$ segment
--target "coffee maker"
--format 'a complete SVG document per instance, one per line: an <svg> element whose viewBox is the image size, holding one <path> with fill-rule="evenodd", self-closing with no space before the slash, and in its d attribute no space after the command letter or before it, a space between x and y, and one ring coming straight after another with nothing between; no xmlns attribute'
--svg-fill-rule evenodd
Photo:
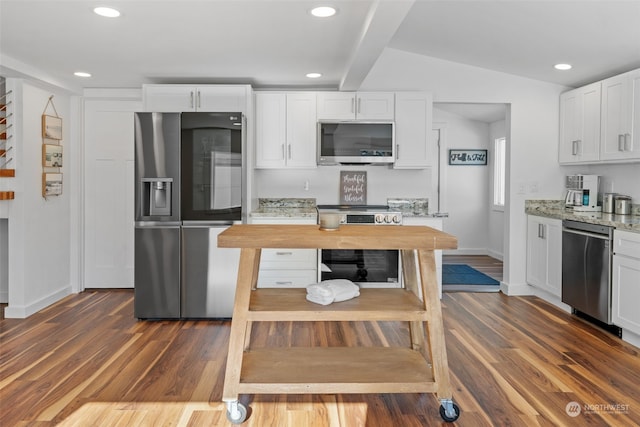
<svg viewBox="0 0 640 427"><path fill-rule="evenodd" d="M602 207L598 205L598 201L600 176L596 175L586 175L579 174L575 175L569 175L565 177L566 196L565 197L565 207L570 208L577 212L598 212L602 210Z"/></svg>

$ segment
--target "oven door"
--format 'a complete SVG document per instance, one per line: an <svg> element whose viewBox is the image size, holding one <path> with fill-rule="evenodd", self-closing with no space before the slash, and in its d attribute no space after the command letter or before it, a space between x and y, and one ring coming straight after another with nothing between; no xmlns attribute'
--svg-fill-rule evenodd
<svg viewBox="0 0 640 427"><path fill-rule="evenodd" d="M344 250L324 249L319 251L319 272L320 280L343 279L348 279L364 288L397 288L401 287L400 279L401 275L400 254L398 250Z"/></svg>

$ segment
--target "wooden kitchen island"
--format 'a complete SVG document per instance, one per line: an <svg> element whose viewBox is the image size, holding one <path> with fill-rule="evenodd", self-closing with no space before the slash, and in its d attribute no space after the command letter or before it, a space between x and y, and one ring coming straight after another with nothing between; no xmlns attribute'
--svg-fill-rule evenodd
<svg viewBox="0 0 640 427"><path fill-rule="evenodd" d="M336 231L322 231L315 225L232 225L218 236L218 247L241 248L241 252L222 401L227 403L227 418L235 424L246 420L247 410L238 400L240 394L271 394L410 393L435 393L441 402L440 413L445 421L458 419L459 410L452 400L441 308L436 273L434 249L456 249L458 240L449 234L424 226L343 225ZM256 289L262 248L353 249L396 249L401 251L404 289L360 289L360 297L324 306L307 302L305 289ZM251 323L258 321L405 321L409 323L411 347L338 347L250 348Z"/></svg>

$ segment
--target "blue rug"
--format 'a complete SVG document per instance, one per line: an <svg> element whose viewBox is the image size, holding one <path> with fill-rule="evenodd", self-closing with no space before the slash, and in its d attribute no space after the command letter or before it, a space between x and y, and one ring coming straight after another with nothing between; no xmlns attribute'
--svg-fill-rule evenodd
<svg viewBox="0 0 640 427"><path fill-rule="evenodd" d="M464 291L487 292L495 292L499 291L499 282L485 274L465 264L443 264L442 269L442 277L443 291Z"/></svg>

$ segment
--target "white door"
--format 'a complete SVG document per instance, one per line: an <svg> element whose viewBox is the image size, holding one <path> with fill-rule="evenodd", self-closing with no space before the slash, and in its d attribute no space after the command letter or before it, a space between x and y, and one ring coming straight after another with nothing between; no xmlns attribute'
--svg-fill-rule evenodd
<svg viewBox="0 0 640 427"><path fill-rule="evenodd" d="M142 110L142 103L138 101L110 100L86 100L84 108L85 118L84 139L85 147L84 167L85 177L84 200L85 209L84 226L84 288L132 288L134 281L133 266L134 262L134 112Z"/></svg>

